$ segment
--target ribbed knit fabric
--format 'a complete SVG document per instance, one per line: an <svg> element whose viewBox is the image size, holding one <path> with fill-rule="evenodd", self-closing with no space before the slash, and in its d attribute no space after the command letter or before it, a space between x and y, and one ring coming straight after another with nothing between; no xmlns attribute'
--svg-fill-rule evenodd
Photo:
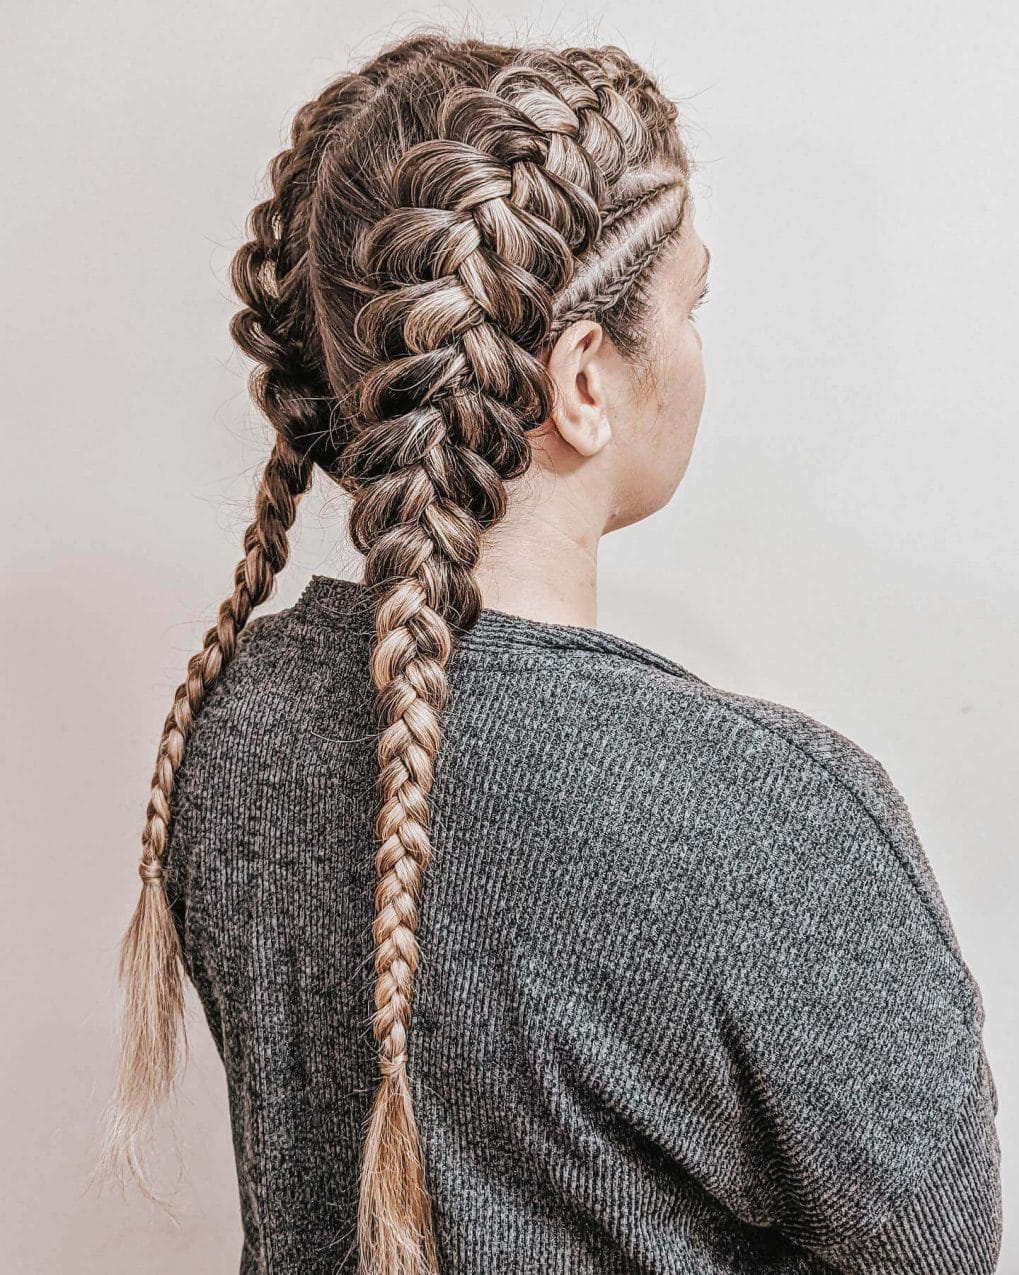
<svg viewBox="0 0 1019 1275"><path fill-rule="evenodd" d="M840 733L791 708L717 689L668 659L613 634L486 611L455 648L432 802L432 854L422 897L410 1071L444 1275L728 1275L738 1272L982 1275L995 1269L1002 1223L996 1098L982 1043L983 1005L903 799L880 764ZM177 781L167 880L190 973L226 1069L244 1236L241 1273L354 1272L358 1161L377 1073L371 1030L376 736L369 662L374 637L369 592L362 584L315 574L295 606L254 619L200 712Z"/></svg>

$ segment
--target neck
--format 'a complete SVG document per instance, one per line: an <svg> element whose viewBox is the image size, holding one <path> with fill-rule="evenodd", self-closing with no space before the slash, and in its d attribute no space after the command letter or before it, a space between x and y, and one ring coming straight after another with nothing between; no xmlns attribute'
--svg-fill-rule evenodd
<svg viewBox="0 0 1019 1275"><path fill-rule="evenodd" d="M574 510L565 511L567 516L550 504L539 505L540 511L513 509L512 503L506 517L486 535L475 574L485 606L543 622L597 628L597 581L599 533L592 527L578 527Z"/></svg>

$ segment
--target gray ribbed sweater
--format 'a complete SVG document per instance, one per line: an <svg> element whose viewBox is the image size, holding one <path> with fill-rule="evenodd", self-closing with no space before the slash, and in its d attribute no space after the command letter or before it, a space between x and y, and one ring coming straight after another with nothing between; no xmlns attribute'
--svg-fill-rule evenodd
<svg viewBox="0 0 1019 1275"><path fill-rule="evenodd" d="M903 800L880 764L840 733L790 708L718 689L664 657L615 635L486 610L452 655L450 697L432 797L434 849L424 888L410 1066L444 1275L718 1275L735 1272L901 1272L964 1275L994 1271L1002 1227L996 1095L982 1044L983 1005ZM358 1157L377 1072L370 1028L375 775L370 596L363 584L315 574L295 606L254 619L203 706L178 777L167 878L189 970L226 1069L244 1235L241 1272L353 1272Z"/></svg>

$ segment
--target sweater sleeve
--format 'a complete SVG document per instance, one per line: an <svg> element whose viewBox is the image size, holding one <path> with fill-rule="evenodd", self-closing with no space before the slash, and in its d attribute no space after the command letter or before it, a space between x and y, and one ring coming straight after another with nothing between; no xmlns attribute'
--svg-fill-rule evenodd
<svg viewBox="0 0 1019 1275"><path fill-rule="evenodd" d="M870 1235L842 1248L829 1249L824 1255L829 1266L848 1275L987 1275L996 1270L1002 1235L1002 1208L1000 1174L1000 1150L994 1123L997 1107L996 1092L984 1049L980 1047L976 1080L965 1102L946 1148L929 1167L917 1189Z"/></svg>
<svg viewBox="0 0 1019 1275"><path fill-rule="evenodd" d="M858 836L896 876L887 878L891 897L906 886L894 908L871 912L861 891L858 915L841 920L848 933L857 935L858 950L884 955L859 989L867 994L861 1011L870 1015L881 1039L855 1059L876 1083L858 1091L875 1105L859 1107L857 1114L876 1148L893 1138L899 1153L883 1157L863 1138L855 1148L867 1167L859 1182L861 1207L849 1223L847 1239L833 1244L827 1235L813 1250L837 1271L855 1275L989 1275L997 1266L1002 1226L1000 1150L996 1129L997 1095L983 1042L984 1007L981 992L963 957L948 910L905 801L882 767L874 762L877 783L872 804L856 795L867 817ZM896 938L913 930L916 940L904 946ZM867 1172L873 1172L874 1196L867 1198ZM850 1199L858 1184L850 1176L844 1185ZM846 1121L848 1147L854 1122Z"/></svg>
<svg viewBox="0 0 1019 1275"><path fill-rule="evenodd" d="M664 1091L675 1104L666 1127L683 1162L712 1196L753 1228L764 1228L848 1275L986 1275L993 1270L1000 1241L1000 1186L995 1094L982 1040L984 1013L980 989L964 961L941 894L903 800L879 767L871 790L847 784L833 768L785 763L751 786L735 790L733 817L693 825L706 831L679 846L680 873L668 895L673 924L688 931L687 916L705 916L672 981L677 1035Z"/></svg>

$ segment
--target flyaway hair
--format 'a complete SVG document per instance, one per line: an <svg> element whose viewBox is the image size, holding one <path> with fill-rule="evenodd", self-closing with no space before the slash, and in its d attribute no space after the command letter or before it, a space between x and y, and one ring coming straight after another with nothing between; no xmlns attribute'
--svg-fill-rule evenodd
<svg viewBox="0 0 1019 1275"><path fill-rule="evenodd" d="M429 800L449 689L445 670L458 636L475 624L483 602L474 576L484 535L506 512L506 483L530 464L528 433L554 411L554 386L541 361L561 331L579 318L597 319L625 357L638 357L645 347L646 283L658 258L683 226L690 170L674 104L620 48L518 48L426 35L393 44L358 72L338 79L295 114L290 146L270 164L272 194L250 214L250 235L232 263L232 281L244 308L233 319L231 334L255 364L250 388L276 433L231 593L178 689L161 737L142 841L142 892L122 948L126 1007L118 1086L109 1116L102 1164L144 1177L139 1148L175 1078L183 1010L182 956L160 870L172 820L174 779L207 689L231 658L250 612L269 597L288 556L288 536L316 465L350 497L349 530L374 602L375 642L371 663L378 716L374 1003L369 1017L378 1052L379 1081L367 1126L361 1167L358 1237L362 1275L433 1275L440 1270L423 1149L414 1116L411 1032L419 906L430 854Z"/></svg>

